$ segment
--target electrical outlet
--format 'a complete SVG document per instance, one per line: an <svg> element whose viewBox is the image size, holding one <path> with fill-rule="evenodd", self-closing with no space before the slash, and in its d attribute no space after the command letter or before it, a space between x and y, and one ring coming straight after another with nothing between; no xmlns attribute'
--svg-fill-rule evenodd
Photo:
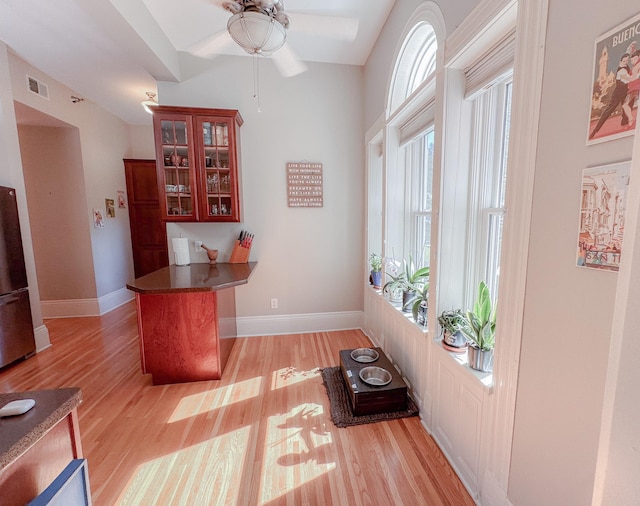
<svg viewBox="0 0 640 506"><path fill-rule="evenodd" d="M203 242L201 241L196 240L195 242L194 240L194 250L196 253L203 252L202 246Z"/></svg>
<svg viewBox="0 0 640 506"><path fill-rule="evenodd" d="M272 298L271 301L271 308L273 309L277 309L278 307L278 299L276 298Z"/></svg>

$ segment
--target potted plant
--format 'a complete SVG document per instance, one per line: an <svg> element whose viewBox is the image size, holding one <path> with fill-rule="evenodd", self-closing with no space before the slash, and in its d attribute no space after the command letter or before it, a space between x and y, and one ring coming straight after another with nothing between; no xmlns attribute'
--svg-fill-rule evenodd
<svg viewBox="0 0 640 506"><path fill-rule="evenodd" d="M402 294L406 286L406 280L404 271L401 267L401 264L393 258L385 257L383 261L385 268L385 274L391 279L385 283L382 290L384 294L386 294L392 302L398 302L402 300Z"/></svg>
<svg viewBox="0 0 640 506"><path fill-rule="evenodd" d="M481 281L478 290L478 297L474 304L472 311L466 311L465 320L461 330L469 342L468 351L468 364L474 369L485 372L491 372L493 367L493 353L495 342L496 306L492 303L488 287L483 280Z"/></svg>
<svg viewBox="0 0 640 506"><path fill-rule="evenodd" d="M369 258L369 262L371 270L370 274L371 276L371 283L376 289L380 289L382 282L382 257L375 253L371 253Z"/></svg>
<svg viewBox="0 0 640 506"><path fill-rule="evenodd" d="M428 298L429 283L427 282L420 285L413 285L413 289L410 293L412 294L408 300L404 303L404 307L410 307L414 320L418 325L427 326L427 320Z"/></svg>
<svg viewBox="0 0 640 506"><path fill-rule="evenodd" d="M454 352L462 352L466 351L467 345L467 340L464 334L461 330L465 323L465 315L461 309L456 309L452 310L444 310L438 318L438 322L440 325L443 339L442 340L443 347L448 350Z"/></svg>
<svg viewBox="0 0 640 506"><path fill-rule="evenodd" d="M405 283L403 287L403 311L409 311L410 304L416 295L416 294L420 289L422 299L426 300L428 289L429 267L416 268L415 264L411 255L409 255L409 260L404 260L404 277ZM424 288L425 284L428 287Z"/></svg>
<svg viewBox="0 0 640 506"><path fill-rule="evenodd" d="M388 295L391 301L397 302L402 300L403 294L407 286L407 282L405 277L405 273L402 271L394 275L387 271L386 273L391 279L385 283L383 288L383 292Z"/></svg>

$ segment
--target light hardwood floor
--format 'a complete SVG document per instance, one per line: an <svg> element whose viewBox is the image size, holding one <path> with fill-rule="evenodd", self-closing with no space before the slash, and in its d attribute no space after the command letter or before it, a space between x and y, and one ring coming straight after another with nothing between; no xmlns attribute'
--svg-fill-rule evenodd
<svg viewBox="0 0 640 506"><path fill-rule="evenodd" d="M318 369L339 364L338 350L372 345L360 330L245 338L238 339L221 380L152 387L149 377L141 374L135 308L131 302L104 316L47 320L53 347L0 373L0 392L80 387L85 399L78 409L84 454L88 461L92 494L95 506L120 504L139 505L470 505L474 503L442 454L417 417L340 429L331 423L328 400Z"/></svg>

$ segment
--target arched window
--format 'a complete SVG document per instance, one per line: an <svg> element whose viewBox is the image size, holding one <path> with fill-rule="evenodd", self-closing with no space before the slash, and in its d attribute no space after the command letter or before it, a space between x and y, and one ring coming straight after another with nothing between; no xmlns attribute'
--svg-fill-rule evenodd
<svg viewBox="0 0 640 506"><path fill-rule="evenodd" d="M383 144L385 172L384 255L395 260L399 264L406 263L421 267L429 265L431 253L432 189L435 141L437 134L434 123L436 82L437 71L443 60L444 21L437 4L428 1L418 7L407 24L396 53L395 61L389 83L387 103L386 133Z"/></svg>
<svg viewBox="0 0 640 506"><path fill-rule="evenodd" d="M423 82L435 72L436 66L436 57L438 46L436 34L432 25L426 21L420 20L413 27L405 39L396 62L392 78L392 82L390 91L389 112L393 113Z"/></svg>

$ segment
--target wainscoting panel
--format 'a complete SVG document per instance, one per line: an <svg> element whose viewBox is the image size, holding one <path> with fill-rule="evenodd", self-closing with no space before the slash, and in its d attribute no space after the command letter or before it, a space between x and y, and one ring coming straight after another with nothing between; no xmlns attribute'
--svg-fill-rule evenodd
<svg viewBox="0 0 640 506"><path fill-rule="evenodd" d="M443 349L439 340L435 340L414 323L411 317L400 311L386 300L379 292L370 288L365 290L365 310L363 331L388 354L411 386L417 399L423 424L432 435L471 494L477 498L480 484L480 447L484 408L490 389L465 365L460 364L449 352Z"/></svg>

